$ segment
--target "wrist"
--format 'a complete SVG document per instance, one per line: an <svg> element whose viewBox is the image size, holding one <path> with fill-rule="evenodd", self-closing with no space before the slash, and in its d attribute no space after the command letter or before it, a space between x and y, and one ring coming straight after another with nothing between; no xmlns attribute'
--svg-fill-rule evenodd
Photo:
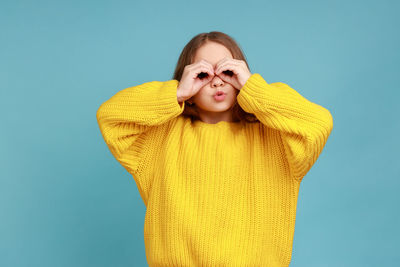
<svg viewBox="0 0 400 267"><path fill-rule="evenodd" d="M180 103L184 102L186 99L180 92L181 91L177 91L177 101Z"/></svg>

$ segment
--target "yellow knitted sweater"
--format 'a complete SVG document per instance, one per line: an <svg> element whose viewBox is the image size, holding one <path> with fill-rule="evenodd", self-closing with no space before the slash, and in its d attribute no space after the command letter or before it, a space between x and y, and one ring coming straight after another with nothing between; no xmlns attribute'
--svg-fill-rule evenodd
<svg viewBox="0 0 400 267"><path fill-rule="evenodd" d="M255 114L260 122L253 123L221 121L215 124L209 124L199 120L192 123L189 117L181 115L186 104L178 104L176 92L179 81L175 80L148 82L121 90L100 106L96 115L101 133L112 154L133 177L146 207L144 234L146 257L149 266L255 266L280 267L289 265L291 258L298 193L301 181L320 155L333 127L333 120L329 111L321 106L309 101L285 83L279 82L268 84L259 73L253 73L237 95L238 104L247 112Z"/></svg>

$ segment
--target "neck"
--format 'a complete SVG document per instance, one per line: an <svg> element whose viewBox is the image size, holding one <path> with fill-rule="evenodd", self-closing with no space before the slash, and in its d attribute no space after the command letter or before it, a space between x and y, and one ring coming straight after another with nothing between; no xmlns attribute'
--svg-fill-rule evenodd
<svg viewBox="0 0 400 267"><path fill-rule="evenodd" d="M200 120L206 123L213 123L211 124L217 123L220 121L234 122L233 121L233 114L231 109L228 110L223 112L215 112L209 111L199 110L199 114Z"/></svg>

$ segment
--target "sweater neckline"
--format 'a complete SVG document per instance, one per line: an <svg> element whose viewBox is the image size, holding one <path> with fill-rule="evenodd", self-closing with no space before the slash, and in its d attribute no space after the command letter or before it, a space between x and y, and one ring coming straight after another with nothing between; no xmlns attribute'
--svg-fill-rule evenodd
<svg viewBox="0 0 400 267"><path fill-rule="evenodd" d="M195 120L192 124L196 127L209 128L227 128L238 127L242 125L241 121L237 122L220 121L216 123L207 123L200 120Z"/></svg>

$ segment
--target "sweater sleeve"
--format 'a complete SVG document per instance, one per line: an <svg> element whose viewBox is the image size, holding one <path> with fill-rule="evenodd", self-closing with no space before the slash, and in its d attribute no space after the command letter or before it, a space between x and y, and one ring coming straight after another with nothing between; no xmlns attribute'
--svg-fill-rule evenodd
<svg viewBox="0 0 400 267"><path fill-rule="evenodd" d="M259 73L253 73L241 89L237 97L238 104L248 113L253 113L261 123L278 131L281 137L290 169L293 177L300 182L315 162L322 151L333 128L333 119L331 113L325 108L308 100L301 95L287 84L279 82L268 84Z"/></svg>
<svg viewBox="0 0 400 267"><path fill-rule="evenodd" d="M156 81L148 82L121 90L106 101L98 108L96 116L101 133L108 147L113 155L128 172L135 176L140 191L145 190L149 181L142 181L142 172L146 166L143 163L145 157L148 150L153 147L161 136L157 131L161 131L161 128L165 129L166 124L183 112L185 105L183 101L180 105L177 100L177 87L179 83L176 79L167 81Z"/></svg>

